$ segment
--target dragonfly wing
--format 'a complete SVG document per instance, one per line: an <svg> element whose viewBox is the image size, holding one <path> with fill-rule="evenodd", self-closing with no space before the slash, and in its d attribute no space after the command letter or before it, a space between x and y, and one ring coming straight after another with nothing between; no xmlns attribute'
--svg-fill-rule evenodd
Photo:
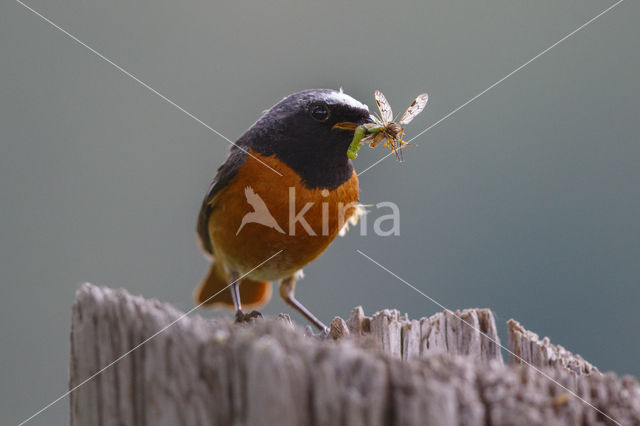
<svg viewBox="0 0 640 426"><path fill-rule="evenodd" d="M385 96L380 91L376 90L374 93L375 100L380 112L383 121L385 125L388 123L393 121L393 113L390 105Z"/></svg>
<svg viewBox="0 0 640 426"><path fill-rule="evenodd" d="M404 113L400 119L399 124L401 125L405 125L411 122L416 116L422 112L426 105L428 101L428 94L424 93L418 96L410 105Z"/></svg>

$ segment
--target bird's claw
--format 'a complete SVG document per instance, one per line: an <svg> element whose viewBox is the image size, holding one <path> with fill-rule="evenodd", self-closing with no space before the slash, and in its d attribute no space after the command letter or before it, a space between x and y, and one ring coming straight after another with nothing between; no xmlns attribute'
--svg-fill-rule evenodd
<svg viewBox="0 0 640 426"><path fill-rule="evenodd" d="M250 321L254 319L261 318L263 317L261 313L255 310L248 313L244 313L240 310L239 309L236 313L236 317L235 322L238 323L245 323Z"/></svg>

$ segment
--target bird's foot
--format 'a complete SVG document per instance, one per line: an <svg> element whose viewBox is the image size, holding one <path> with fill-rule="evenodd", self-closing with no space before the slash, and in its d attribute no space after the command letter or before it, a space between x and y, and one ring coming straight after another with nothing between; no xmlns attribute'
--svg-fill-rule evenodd
<svg viewBox="0 0 640 426"><path fill-rule="evenodd" d="M325 340L330 338L330 328L326 327L322 330L318 332L315 332L311 325L307 325L304 330L304 335L307 337L313 337L318 338L322 340Z"/></svg>
<svg viewBox="0 0 640 426"><path fill-rule="evenodd" d="M238 323L246 323L254 319L261 318L263 317L261 313L255 310L248 313L244 313L240 310L239 309L236 313L236 317L235 322Z"/></svg>

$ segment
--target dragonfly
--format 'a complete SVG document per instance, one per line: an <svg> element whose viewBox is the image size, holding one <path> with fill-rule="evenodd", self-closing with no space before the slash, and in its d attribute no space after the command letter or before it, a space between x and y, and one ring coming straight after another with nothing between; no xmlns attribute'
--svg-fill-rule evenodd
<svg viewBox="0 0 640 426"><path fill-rule="evenodd" d="M402 146L408 144L402 138L404 134L404 126L411 122L415 117L423 111L428 101L428 93L423 93L417 96L398 120L394 119L391 105L381 91L377 90L374 93L375 100L381 115L373 115L375 123L365 125L368 135L361 140L361 144L369 144L370 147L375 147L381 143L395 153L398 160L402 162Z"/></svg>

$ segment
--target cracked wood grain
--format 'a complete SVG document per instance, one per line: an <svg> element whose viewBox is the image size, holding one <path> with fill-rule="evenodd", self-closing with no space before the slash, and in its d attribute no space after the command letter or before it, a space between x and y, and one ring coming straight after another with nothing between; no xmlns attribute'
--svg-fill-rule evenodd
<svg viewBox="0 0 640 426"><path fill-rule="evenodd" d="M71 425L254 425L572 425L576 424L595 425L613 424L610 420L530 368L516 362L502 363L494 317L488 309L469 309L457 312L447 311L416 320L389 309L366 317L362 308L355 308L348 319L335 318L328 336L308 336L285 315L240 326L223 319L208 319L195 315L184 318L72 393L70 399ZM119 291L86 284L78 292L72 314L70 381L71 388L183 315L172 306ZM640 424L640 387L634 378L600 373L592 364L509 321L509 349L622 424Z"/></svg>

